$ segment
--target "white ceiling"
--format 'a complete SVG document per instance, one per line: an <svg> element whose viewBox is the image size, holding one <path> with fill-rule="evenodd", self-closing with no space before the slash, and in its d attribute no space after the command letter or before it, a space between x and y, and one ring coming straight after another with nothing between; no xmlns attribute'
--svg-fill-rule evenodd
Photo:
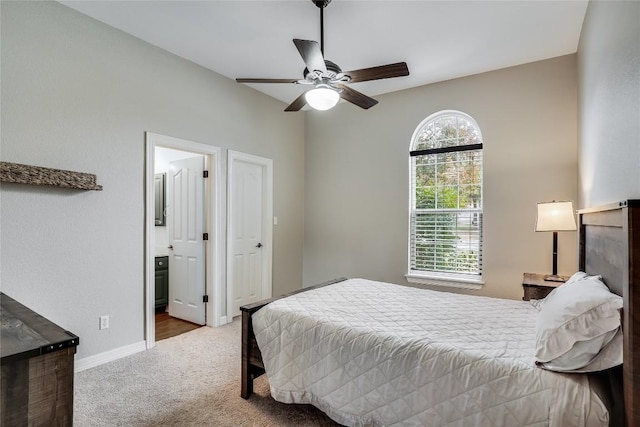
<svg viewBox="0 0 640 427"><path fill-rule="evenodd" d="M352 84L353 88L371 96L568 54L576 52L588 0L552 1L396 1L334 0L324 11L325 35L325 58L339 64L345 71L403 61L408 64L411 76ZM292 42L294 38L320 41L319 9L309 0L261 1L111 1L60 1L65 5L159 47L233 79L238 77L277 78L302 78L304 64ZM254 88L288 104L304 91L304 87L292 84L251 84Z"/></svg>

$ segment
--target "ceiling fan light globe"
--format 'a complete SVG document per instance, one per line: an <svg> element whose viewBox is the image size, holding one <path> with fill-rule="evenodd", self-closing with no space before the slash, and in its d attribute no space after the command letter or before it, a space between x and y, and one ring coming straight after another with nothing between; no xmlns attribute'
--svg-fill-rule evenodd
<svg viewBox="0 0 640 427"><path fill-rule="evenodd" d="M315 88L309 91L305 94L305 98L308 105L312 107L313 109L322 111L331 109L338 103L340 96L336 91L330 88L322 87L318 88Z"/></svg>

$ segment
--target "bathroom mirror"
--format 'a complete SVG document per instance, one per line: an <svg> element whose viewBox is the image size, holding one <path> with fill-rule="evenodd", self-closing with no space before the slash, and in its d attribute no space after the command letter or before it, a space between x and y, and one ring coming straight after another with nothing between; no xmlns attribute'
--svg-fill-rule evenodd
<svg viewBox="0 0 640 427"><path fill-rule="evenodd" d="M165 226L165 187L166 173L158 173L154 175L155 218L155 226Z"/></svg>

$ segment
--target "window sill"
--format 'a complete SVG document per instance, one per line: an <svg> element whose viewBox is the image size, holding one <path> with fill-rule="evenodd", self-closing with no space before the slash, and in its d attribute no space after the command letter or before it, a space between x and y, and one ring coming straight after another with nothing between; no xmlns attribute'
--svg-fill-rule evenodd
<svg viewBox="0 0 640 427"><path fill-rule="evenodd" d="M408 282L414 284L419 284L455 288L479 290L484 284L482 277L475 278L463 277L456 277L451 275L439 274L435 273L425 274L409 273L405 275Z"/></svg>

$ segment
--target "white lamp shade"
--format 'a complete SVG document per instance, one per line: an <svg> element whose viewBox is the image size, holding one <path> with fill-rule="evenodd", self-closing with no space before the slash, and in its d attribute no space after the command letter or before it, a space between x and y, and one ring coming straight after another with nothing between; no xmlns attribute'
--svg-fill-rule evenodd
<svg viewBox="0 0 640 427"><path fill-rule="evenodd" d="M576 225L572 202L568 201L569 202L543 202L537 204L537 210L536 231L571 231L576 230Z"/></svg>
<svg viewBox="0 0 640 427"><path fill-rule="evenodd" d="M332 108L336 105L339 100L339 94L334 90L330 88L326 87L317 87L305 93L305 98L307 103L313 108L317 110L327 110Z"/></svg>

